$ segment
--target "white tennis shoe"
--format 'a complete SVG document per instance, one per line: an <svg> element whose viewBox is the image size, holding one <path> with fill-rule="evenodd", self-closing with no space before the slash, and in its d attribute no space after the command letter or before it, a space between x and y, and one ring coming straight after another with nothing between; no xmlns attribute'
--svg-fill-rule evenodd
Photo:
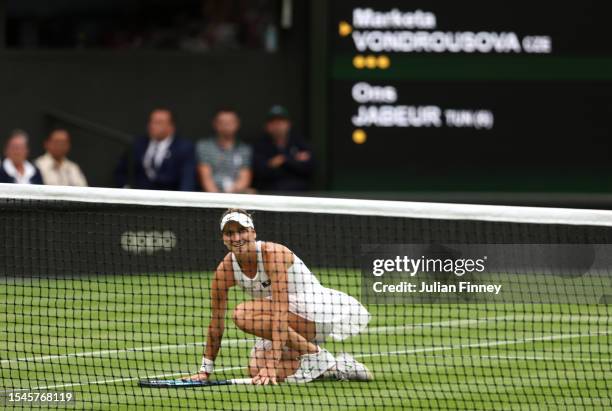
<svg viewBox="0 0 612 411"><path fill-rule="evenodd" d="M328 370L336 365L336 360L332 354L325 349L319 347L319 353L305 354L300 357L300 365L294 374L286 378L286 382L295 383L306 383L312 381L320 376Z"/></svg>
<svg viewBox="0 0 612 411"><path fill-rule="evenodd" d="M347 353L339 353L336 358L336 377L341 380L362 381L371 381L375 378L368 368L364 364L359 362L351 355Z"/></svg>

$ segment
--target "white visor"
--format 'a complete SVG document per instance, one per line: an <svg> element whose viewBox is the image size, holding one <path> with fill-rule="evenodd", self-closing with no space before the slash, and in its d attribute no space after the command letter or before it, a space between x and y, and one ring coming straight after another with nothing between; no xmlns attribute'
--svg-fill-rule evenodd
<svg viewBox="0 0 612 411"><path fill-rule="evenodd" d="M221 232L229 221L234 221L240 224L242 227L255 229L252 218L242 213L237 212L233 212L223 217L221 221L220 226Z"/></svg>

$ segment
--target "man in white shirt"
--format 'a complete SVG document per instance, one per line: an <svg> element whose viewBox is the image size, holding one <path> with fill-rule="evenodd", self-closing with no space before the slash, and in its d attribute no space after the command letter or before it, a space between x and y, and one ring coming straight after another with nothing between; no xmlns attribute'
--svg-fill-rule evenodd
<svg viewBox="0 0 612 411"><path fill-rule="evenodd" d="M49 135L44 143L46 153L34 161L42 175L44 184L49 185L78 186L87 186L86 179L78 165L66 157L69 152L71 147L70 136L67 130L63 129L55 129Z"/></svg>

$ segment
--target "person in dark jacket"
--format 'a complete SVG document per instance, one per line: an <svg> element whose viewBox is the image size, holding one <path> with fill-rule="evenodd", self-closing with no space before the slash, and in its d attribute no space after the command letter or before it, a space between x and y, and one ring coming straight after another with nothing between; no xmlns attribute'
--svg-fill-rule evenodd
<svg viewBox="0 0 612 411"><path fill-rule="evenodd" d="M174 119L171 111L167 109L155 109L150 114L147 135L136 139L133 143L129 153L124 154L115 172L115 180L118 187L126 187L140 189L179 191L196 191L196 170L195 151L193 143L176 136ZM132 183L130 179L130 157L131 155Z"/></svg>
<svg viewBox="0 0 612 411"><path fill-rule="evenodd" d="M309 146L292 131L290 118L287 109L281 106L273 106L268 113L265 129L266 134L255 144L253 162L255 178L255 188L264 192L291 192L308 190L314 169L314 161L312 152Z"/></svg>
<svg viewBox="0 0 612 411"><path fill-rule="evenodd" d="M42 177L40 172L37 167L30 163L27 159L29 155L29 139L27 133L21 130L15 130L10 135L4 147L4 154L5 158L2 161L0 169L0 183L35 184L43 184Z"/></svg>

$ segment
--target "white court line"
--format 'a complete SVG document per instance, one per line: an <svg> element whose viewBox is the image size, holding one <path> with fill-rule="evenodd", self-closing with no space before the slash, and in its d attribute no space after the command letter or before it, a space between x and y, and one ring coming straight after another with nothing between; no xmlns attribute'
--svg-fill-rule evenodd
<svg viewBox="0 0 612 411"><path fill-rule="evenodd" d="M606 332L600 332L581 334L562 334L538 337L534 337L514 340L498 341L491 341L479 343L465 344L450 346L444 346L405 350L380 353L375 353L356 355L354 356L361 358L379 357L383 356L412 354L426 352L431 352L471 348L478 348L500 346L521 344L531 342L554 341L568 339L606 335L612 334L612 332Z"/></svg>
<svg viewBox="0 0 612 411"><path fill-rule="evenodd" d="M88 352L71 353L67 354L27 357L0 361L0 365L6 365L18 362L40 362L49 360L73 358L76 357L99 357L125 353L138 352L149 352L180 349L196 346L205 347L205 342L190 343L175 345L167 345L144 347L139 347L117 350L108 350ZM513 319L512 315L511 316L493 317L469 320L455 320L398 326L374 327L366 329L363 334L387 334L399 331L429 327L443 327L462 326L497 321ZM255 342L255 339L227 339L222 341L224 346L231 346L245 344L251 342Z"/></svg>
<svg viewBox="0 0 612 411"><path fill-rule="evenodd" d="M533 356L518 356L496 355L481 355L478 357L485 359L510 360L523 360L546 361L576 362L583 362L606 363L612 363L612 359L604 358L600 359L580 357L555 357Z"/></svg>
<svg viewBox="0 0 612 411"><path fill-rule="evenodd" d="M514 315L493 317L474 319L452 320L436 322L397 326L392 326L372 327L365 330L362 334L389 334L401 331L417 329L428 327L447 327L471 325L504 320L537 322L544 321L558 321L579 322L585 320L589 322L598 322L603 319L606 323L610 321L608 317L572 315L528 314L519 313ZM204 346L206 342L195 342L182 344L139 347L117 350L108 350L52 355L28 357L13 359L1 360L0 365L7 365L19 362L40 362L50 360L57 360L82 357L99 357L125 353L140 352L150 352L181 349L197 346ZM255 341L255 339L227 339L222 342L227 346L231 346L240 345Z"/></svg>
<svg viewBox="0 0 612 411"><path fill-rule="evenodd" d="M484 318L474 319L450 320L437 322L422 323L398 326L384 326L367 328L362 334L379 334L384 335L396 333L399 331L419 329L429 327L448 327L472 325L496 321L513 320L515 316L510 315L508 316L501 316Z"/></svg>
<svg viewBox="0 0 612 411"><path fill-rule="evenodd" d="M489 347L510 345L514 345L532 342L553 341L568 339L589 337L612 334L612 332L600 332L598 333L576 334L564 334L505 341L491 341L479 343L435 347L378 353L354 355L355 358L365 358L385 356L403 355L427 352L445 351L459 349ZM79 383L62 384L39 387L16 389L3 392L31 390L30 391L71 387L98 384L108 384L127 381L132 381L144 378L160 378L166 376L182 375L183 374L170 374L148 377L131 377L109 380L90 381ZM246 367L233 367L231 368L223 368L218 371L226 371L232 369L243 369Z"/></svg>

